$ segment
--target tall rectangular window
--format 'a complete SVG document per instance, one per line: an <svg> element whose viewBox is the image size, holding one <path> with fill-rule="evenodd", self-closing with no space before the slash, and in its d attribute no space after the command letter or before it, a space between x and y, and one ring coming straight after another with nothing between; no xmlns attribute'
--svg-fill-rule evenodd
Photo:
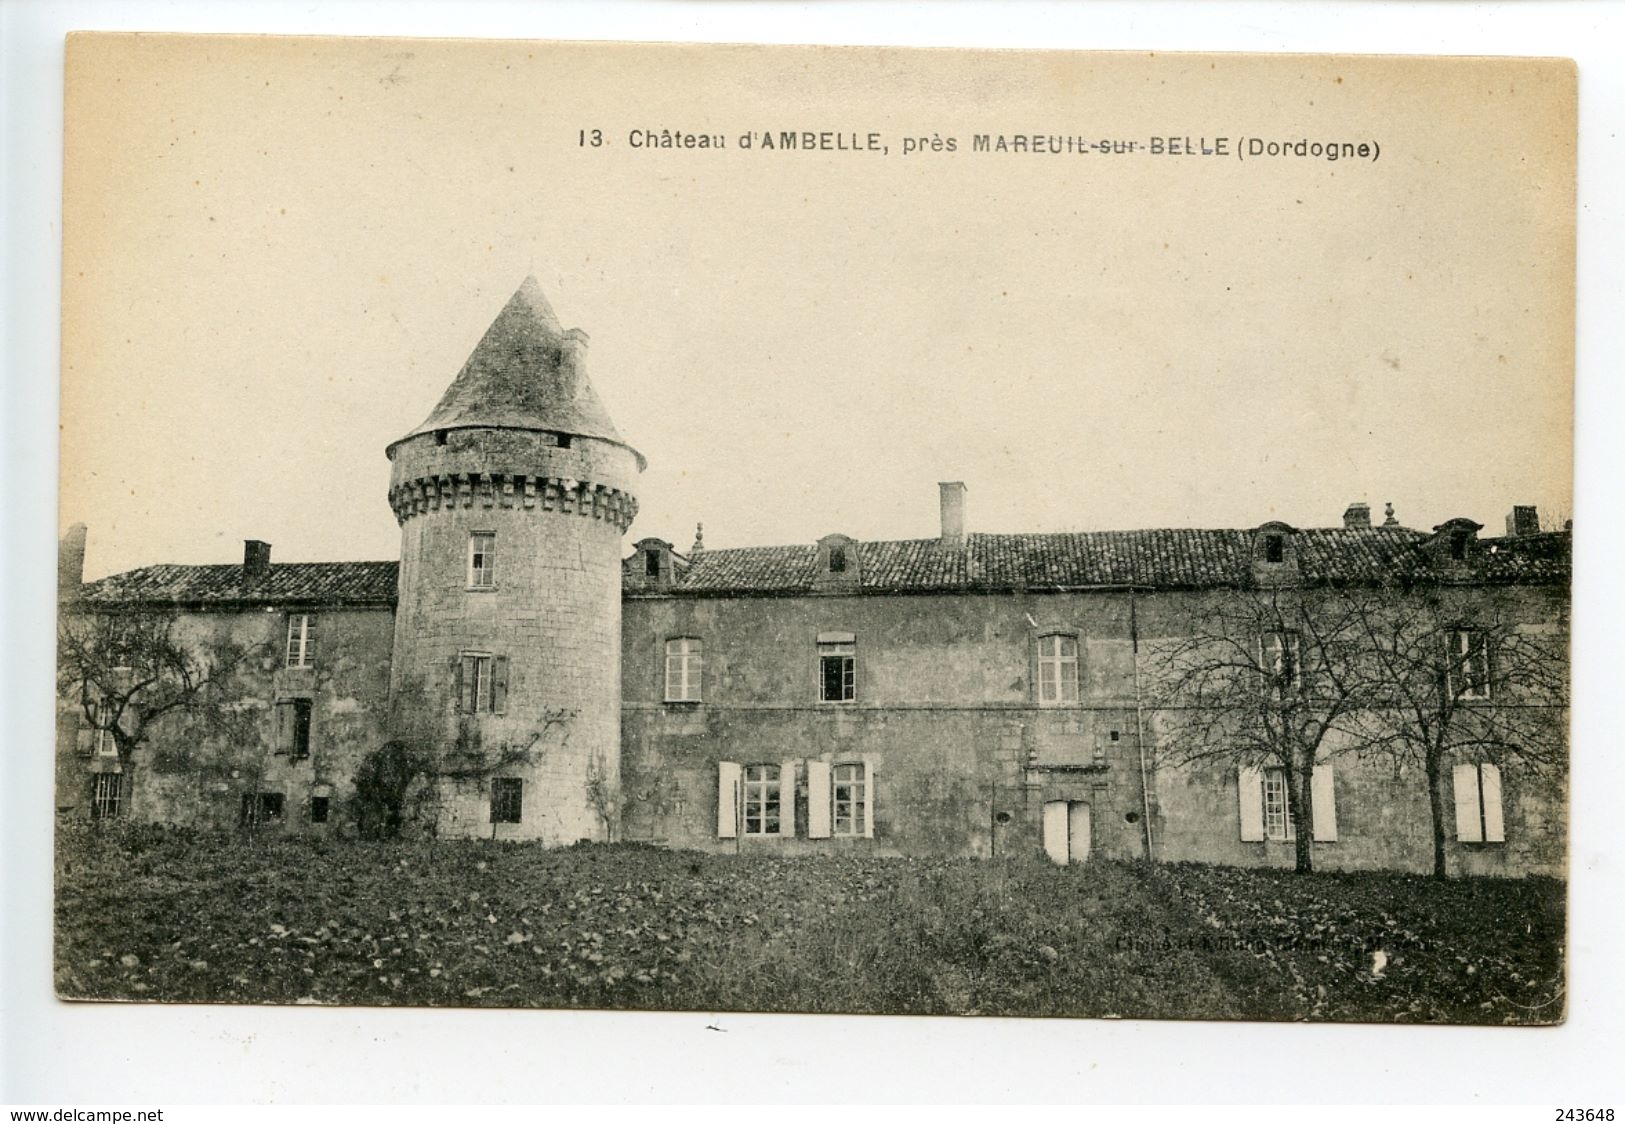
<svg viewBox="0 0 1625 1124"><path fill-rule="evenodd" d="M1299 634L1294 631L1265 632L1261 639L1262 666L1276 691L1283 693L1294 693L1302 689L1302 674Z"/></svg>
<svg viewBox="0 0 1625 1124"><path fill-rule="evenodd" d="M122 775L117 773L101 773L95 775L91 810L92 818L97 820L117 818L120 814L122 802Z"/></svg>
<svg viewBox="0 0 1625 1124"><path fill-rule="evenodd" d="M861 763L844 763L835 765L832 770L833 834L837 836L864 836L866 832L869 800L865 766Z"/></svg>
<svg viewBox="0 0 1625 1124"><path fill-rule="evenodd" d="M1483 631L1472 629L1454 629L1447 634L1450 684L1456 698L1475 700L1488 699L1490 694L1490 658L1488 638Z"/></svg>
<svg viewBox="0 0 1625 1124"><path fill-rule="evenodd" d="M493 778L491 785L491 796L490 819L492 823L520 823L522 819L523 801L523 780L518 778Z"/></svg>
<svg viewBox="0 0 1625 1124"><path fill-rule="evenodd" d="M458 708L462 713L505 713L508 687L508 657L479 653L466 652L461 654L457 686Z"/></svg>
<svg viewBox="0 0 1625 1124"><path fill-rule="evenodd" d="M495 532L472 532L469 537L468 556L468 574L467 583L470 588L489 588L494 586L495 558Z"/></svg>
<svg viewBox="0 0 1625 1124"><path fill-rule="evenodd" d="M1263 775L1263 816L1266 839L1274 840L1289 840L1295 838L1290 812L1285 770L1277 767L1265 769Z"/></svg>
<svg viewBox="0 0 1625 1124"><path fill-rule="evenodd" d="M1038 641L1039 703L1046 706L1073 704L1079 702L1078 657L1078 643L1075 637L1059 634L1041 636Z"/></svg>
<svg viewBox="0 0 1625 1124"><path fill-rule="evenodd" d="M702 700L703 642L696 638L676 638L666 641L665 658L665 700L679 702L697 702Z"/></svg>
<svg viewBox="0 0 1625 1124"><path fill-rule="evenodd" d="M291 699L279 701L276 705L276 752L286 754L295 759L308 757L310 753L310 738L312 703L310 699Z"/></svg>
<svg viewBox="0 0 1625 1124"><path fill-rule="evenodd" d="M855 641L841 642L822 642L818 643L820 671L820 700L827 702L849 702L855 700Z"/></svg>
<svg viewBox="0 0 1625 1124"><path fill-rule="evenodd" d="M782 797L781 770L780 765L761 764L744 766L742 788L744 835L777 835L781 833Z"/></svg>
<svg viewBox="0 0 1625 1124"><path fill-rule="evenodd" d="M286 666L290 668L307 668L313 666L315 651L315 615L306 613L289 614L286 651Z"/></svg>

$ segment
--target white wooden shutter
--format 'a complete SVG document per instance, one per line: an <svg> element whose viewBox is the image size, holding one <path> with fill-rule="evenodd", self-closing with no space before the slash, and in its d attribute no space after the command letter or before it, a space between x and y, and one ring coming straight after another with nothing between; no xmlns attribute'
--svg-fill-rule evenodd
<svg viewBox="0 0 1625 1124"><path fill-rule="evenodd" d="M718 764L719 784L718 789L717 833L719 838L736 838L738 831L738 804L741 782L741 767L738 763L725 761Z"/></svg>
<svg viewBox="0 0 1625 1124"><path fill-rule="evenodd" d="M831 765L821 760L807 759L807 772L808 837L816 839L831 837Z"/></svg>
<svg viewBox="0 0 1625 1124"><path fill-rule="evenodd" d="M865 811L863 825L865 838L873 838L874 834L877 803L877 773L872 759L866 756L862 760L863 768Z"/></svg>
<svg viewBox="0 0 1625 1124"><path fill-rule="evenodd" d="M1238 771L1238 785L1240 828L1241 841L1260 841L1264 840L1262 773L1260 769L1252 767L1241 767Z"/></svg>
<svg viewBox="0 0 1625 1124"><path fill-rule="evenodd" d="M1457 839L1462 842L1480 842L1483 840L1478 789L1478 771L1476 766L1471 764L1457 764L1453 770L1454 794L1457 834Z"/></svg>
<svg viewBox="0 0 1625 1124"><path fill-rule="evenodd" d="M1314 841L1337 841L1338 834L1335 798L1335 775L1333 766L1329 763L1317 765L1311 782Z"/></svg>
<svg viewBox="0 0 1625 1124"><path fill-rule="evenodd" d="M1486 763L1480 766L1480 775L1482 787L1484 842L1504 842L1503 801L1501 781L1498 766Z"/></svg>
<svg viewBox="0 0 1625 1124"><path fill-rule="evenodd" d="M780 767L780 826L779 835L793 838L795 831L797 762L793 760L782 761Z"/></svg>

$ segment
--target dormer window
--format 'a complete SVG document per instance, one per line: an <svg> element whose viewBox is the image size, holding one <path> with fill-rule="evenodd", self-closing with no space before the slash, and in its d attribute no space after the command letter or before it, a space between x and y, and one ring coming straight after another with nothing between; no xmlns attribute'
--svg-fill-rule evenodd
<svg viewBox="0 0 1625 1124"><path fill-rule="evenodd" d="M845 591L858 587L862 580L861 568L862 560L856 540L841 534L831 534L820 539L816 545L816 566L812 573L815 588L826 590L832 589Z"/></svg>
<svg viewBox="0 0 1625 1124"><path fill-rule="evenodd" d="M1284 537L1279 534L1270 534L1265 537L1264 544L1265 561L1272 564L1281 564L1284 560Z"/></svg>
<svg viewBox="0 0 1625 1124"><path fill-rule="evenodd" d="M1428 540L1426 547L1438 564L1457 566L1471 562L1476 551L1477 533L1482 529L1482 525L1465 518L1457 517L1435 527L1433 536Z"/></svg>
<svg viewBox="0 0 1625 1124"><path fill-rule="evenodd" d="M647 576L651 578L658 578L660 575L660 553L656 550L652 550L645 554L645 571Z"/></svg>

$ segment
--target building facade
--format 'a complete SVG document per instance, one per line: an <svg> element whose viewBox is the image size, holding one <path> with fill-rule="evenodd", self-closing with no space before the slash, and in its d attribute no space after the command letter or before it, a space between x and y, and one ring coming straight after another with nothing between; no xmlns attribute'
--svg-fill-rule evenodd
<svg viewBox="0 0 1625 1124"><path fill-rule="evenodd" d="M1440 645L1462 644L1447 666L1445 702L1469 723L1495 713L1536 715L1515 728L1551 747L1540 769L1504 738L1454 743L1438 775L1453 871L1562 874L1566 855L1566 709L1512 673L1517 642L1539 637L1547 664L1534 678L1566 679L1570 535L1541 531L1532 509L1516 508L1502 537L1465 518L1420 532L1352 504L1336 527L1013 534L971 533L963 484L940 485L941 534L928 540L864 542L837 533L803 546L682 550L653 537L624 548L644 459L617 434L585 375L585 334L562 329L533 280L525 281L425 422L390 447L389 501L403 530L399 562L272 564L268 545L248 543L242 566L151 566L81 584L82 532L64 541L63 620L164 613L191 645L226 642L247 653L231 678L232 734L186 710L158 720L136 750L120 755L85 690L65 682L59 713L59 808L65 814L310 831L352 831L356 778L384 745L406 746L423 768L412 782L411 826L444 835L570 841L621 838L706 850L992 856L1043 851L1059 862L1104 857L1290 865L1295 828L1281 771L1243 753L1193 754L1169 686L1169 651L1187 650L1236 598L1285 603L1326 596L1444 622ZM1434 856L1429 786L1416 755L1375 752L1342 722L1326 736L1305 805L1312 804L1316 866L1429 870ZM1233 624L1214 632L1289 678L1310 638L1280 627L1242 636ZM1489 617L1510 641L1491 653Z"/></svg>

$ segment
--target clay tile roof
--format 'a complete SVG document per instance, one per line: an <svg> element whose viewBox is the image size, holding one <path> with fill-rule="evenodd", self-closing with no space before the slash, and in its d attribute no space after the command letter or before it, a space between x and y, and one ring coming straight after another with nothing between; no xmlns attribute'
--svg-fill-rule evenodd
<svg viewBox="0 0 1625 1124"><path fill-rule="evenodd" d="M496 427L544 430L596 438L624 444L580 363L566 362L566 335L534 276L526 278L485 333L429 417L402 440L435 430L474 427Z"/></svg>
<svg viewBox="0 0 1625 1124"><path fill-rule="evenodd" d="M95 604L241 605L245 603L351 606L391 606L396 602L397 562L352 562L348 563L274 563L258 578L248 578L241 564L193 565L154 565L102 578L83 587L84 601Z"/></svg>
<svg viewBox="0 0 1625 1124"><path fill-rule="evenodd" d="M1136 585L1142 588L1196 588L1245 585L1253 580L1253 530L1166 529L1104 532L1025 534L971 534L964 550L945 549L936 539L858 543L861 592L914 592ZM1517 540L1488 540L1466 570L1443 568L1423 546L1430 535L1402 527L1304 529L1292 535L1300 579L1310 584L1393 580L1567 582L1569 570L1568 535L1532 536ZM810 592L815 586L816 547L804 546L710 549L696 556L672 592L701 594Z"/></svg>

